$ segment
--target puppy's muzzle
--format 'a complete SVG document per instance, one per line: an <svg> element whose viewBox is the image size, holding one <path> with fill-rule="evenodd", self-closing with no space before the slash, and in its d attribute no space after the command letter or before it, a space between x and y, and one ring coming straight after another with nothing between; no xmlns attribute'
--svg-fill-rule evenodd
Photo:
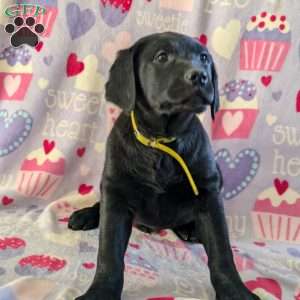
<svg viewBox="0 0 300 300"><path fill-rule="evenodd" d="M194 69L190 69L185 73L184 77L186 82L187 83L195 87L200 86L200 87L204 87L207 85L208 81L208 75L206 71L202 70L202 71Z"/></svg>

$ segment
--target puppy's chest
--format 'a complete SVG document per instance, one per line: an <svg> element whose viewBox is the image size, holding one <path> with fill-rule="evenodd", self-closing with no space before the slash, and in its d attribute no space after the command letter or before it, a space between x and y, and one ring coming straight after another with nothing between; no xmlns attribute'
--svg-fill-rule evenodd
<svg viewBox="0 0 300 300"><path fill-rule="evenodd" d="M171 185L178 184L184 181L184 172L180 165L174 158L170 156L166 153L156 153L152 155L144 157L143 162L145 170L143 173L145 180L155 184L161 188L164 189Z"/></svg>

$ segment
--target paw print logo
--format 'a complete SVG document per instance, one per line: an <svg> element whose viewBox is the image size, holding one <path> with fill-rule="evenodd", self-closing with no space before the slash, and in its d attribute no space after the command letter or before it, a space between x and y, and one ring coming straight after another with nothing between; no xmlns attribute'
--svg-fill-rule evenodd
<svg viewBox="0 0 300 300"><path fill-rule="evenodd" d="M42 24L36 24L36 20L32 17L27 17L25 20L21 17L19 16L14 19L14 24L7 24L5 27L5 31L8 33L12 34L11 37L11 45L14 47L18 47L24 44L34 47L38 44L39 40L39 34L43 33L45 28Z"/></svg>

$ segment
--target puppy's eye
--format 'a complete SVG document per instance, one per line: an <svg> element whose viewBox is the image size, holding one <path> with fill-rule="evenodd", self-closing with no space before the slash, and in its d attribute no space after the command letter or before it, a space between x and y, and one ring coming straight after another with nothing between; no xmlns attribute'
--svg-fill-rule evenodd
<svg viewBox="0 0 300 300"><path fill-rule="evenodd" d="M155 59L155 61L157 61L159 63L163 63L167 62L169 57L168 58L168 54L164 51L159 52L156 56Z"/></svg>
<svg viewBox="0 0 300 300"><path fill-rule="evenodd" d="M202 63L207 63L209 60L208 55L206 53L202 53L200 56L200 59Z"/></svg>

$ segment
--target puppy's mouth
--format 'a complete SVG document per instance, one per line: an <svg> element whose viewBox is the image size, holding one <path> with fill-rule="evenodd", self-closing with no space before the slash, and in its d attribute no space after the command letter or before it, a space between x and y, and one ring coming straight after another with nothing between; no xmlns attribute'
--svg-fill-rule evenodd
<svg viewBox="0 0 300 300"><path fill-rule="evenodd" d="M186 99L178 103L165 102L160 105L160 110L166 112L171 112L169 113L176 112L181 112L188 111L196 113L198 113L202 112L206 110L207 105L199 103L196 103L189 98L190 99Z"/></svg>

